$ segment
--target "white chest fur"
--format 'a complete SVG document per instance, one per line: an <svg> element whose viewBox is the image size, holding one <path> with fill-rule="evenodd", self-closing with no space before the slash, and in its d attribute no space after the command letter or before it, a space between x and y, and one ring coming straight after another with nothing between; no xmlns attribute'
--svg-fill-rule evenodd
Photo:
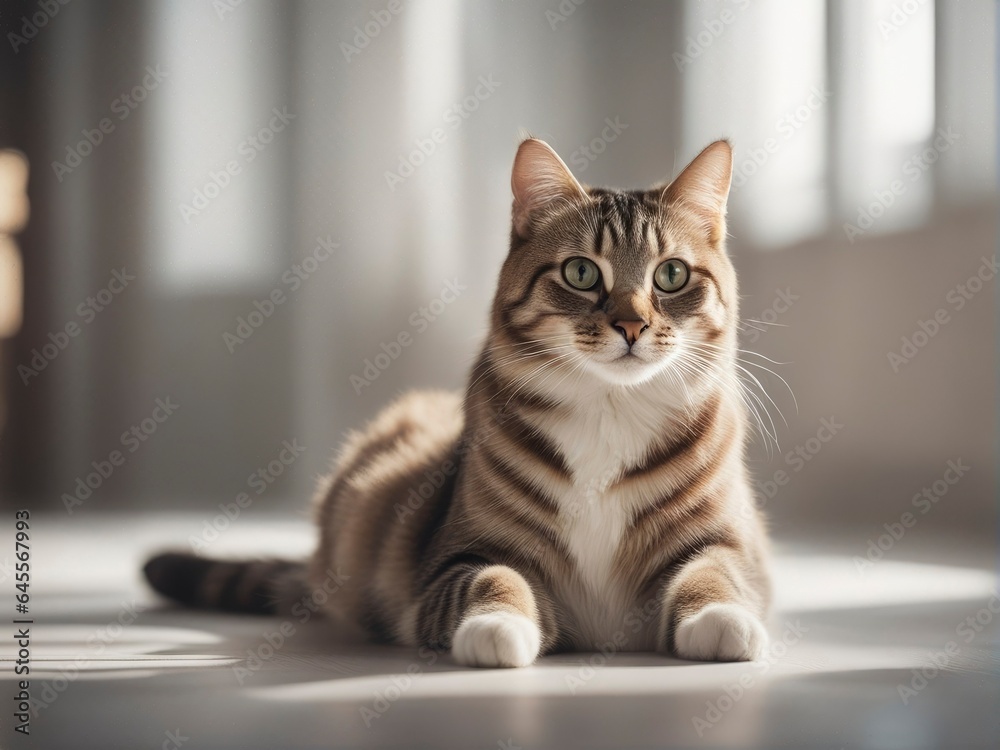
<svg viewBox="0 0 1000 750"><path fill-rule="evenodd" d="M556 493L561 513L561 536L575 563L577 579L562 596L573 611L582 637L596 647L621 627L623 614L632 604L614 575L615 558L636 508L635 496L613 487L623 470L642 461L652 445L661 440L672 410L664 403L636 399L635 392L616 392L592 394L567 416L546 425L546 430L557 445L573 477L573 482Z"/></svg>

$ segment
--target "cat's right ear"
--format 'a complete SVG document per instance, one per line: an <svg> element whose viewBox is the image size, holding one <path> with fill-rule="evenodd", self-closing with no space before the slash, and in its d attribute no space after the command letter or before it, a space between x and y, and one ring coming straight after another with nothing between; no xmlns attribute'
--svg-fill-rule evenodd
<svg viewBox="0 0 1000 750"><path fill-rule="evenodd" d="M678 205L684 207L699 220L713 245L720 245L724 240L726 232L725 216L733 169L733 152L731 144L726 140L719 140L704 148L681 173L667 186L661 189L661 202L669 211Z"/></svg>
<svg viewBox="0 0 1000 750"><path fill-rule="evenodd" d="M513 228L519 236L526 237L533 221L543 213L563 203L572 202L587 198L586 192L554 150L546 142L530 137L521 143L515 158L511 181L513 196Z"/></svg>

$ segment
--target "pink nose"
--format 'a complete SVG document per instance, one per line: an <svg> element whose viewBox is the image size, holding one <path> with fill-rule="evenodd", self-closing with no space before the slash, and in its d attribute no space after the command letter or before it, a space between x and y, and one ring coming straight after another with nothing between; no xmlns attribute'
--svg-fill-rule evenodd
<svg viewBox="0 0 1000 750"><path fill-rule="evenodd" d="M623 336L630 347L634 344L639 337L649 326L642 320L618 320L613 323L613 327Z"/></svg>

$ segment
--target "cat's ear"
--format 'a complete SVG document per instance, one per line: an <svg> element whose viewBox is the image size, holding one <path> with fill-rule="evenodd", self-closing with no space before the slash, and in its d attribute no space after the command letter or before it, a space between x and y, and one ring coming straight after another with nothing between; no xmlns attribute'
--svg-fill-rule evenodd
<svg viewBox="0 0 1000 750"><path fill-rule="evenodd" d="M661 199L665 207L685 207L704 221L713 241L725 236L725 216L732 175L733 161L732 147L727 140L719 140L705 147L673 181L662 190Z"/></svg>
<svg viewBox="0 0 1000 750"><path fill-rule="evenodd" d="M532 220L541 213L562 203L586 199L588 195L562 160L548 144L538 139L530 138L521 143L515 158L511 180L513 195L513 225L516 233L521 236L527 236Z"/></svg>

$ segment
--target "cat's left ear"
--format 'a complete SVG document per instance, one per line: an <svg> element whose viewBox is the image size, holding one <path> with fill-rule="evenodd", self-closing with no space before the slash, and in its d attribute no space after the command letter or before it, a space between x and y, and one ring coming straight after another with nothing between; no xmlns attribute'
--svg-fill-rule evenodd
<svg viewBox="0 0 1000 750"><path fill-rule="evenodd" d="M725 140L719 140L709 145L668 185L662 190L661 201L666 208L680 208L689 210L703 221L712 241L716 242L725 236L725 216L732 175L733 153L730 143Z"/></svg>
<svg viewBox="0 0 1000 750"><path fill-rule="evenodd" d="M587 194L562 160L548 144L538 139L530 138L521 143L516 155L511 180L513 195L513 225L516 233L523 237L527 236L532 222L546 211L564 203L587 199Z"/></svg>

